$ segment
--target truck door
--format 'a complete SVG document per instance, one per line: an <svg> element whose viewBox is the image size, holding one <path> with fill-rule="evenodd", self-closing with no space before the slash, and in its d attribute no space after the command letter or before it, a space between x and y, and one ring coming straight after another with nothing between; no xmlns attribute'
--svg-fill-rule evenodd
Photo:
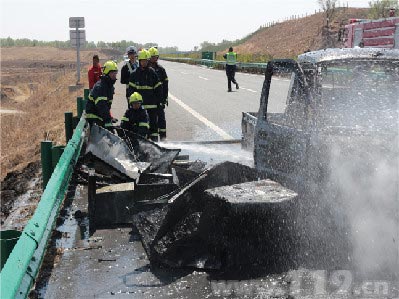
<svg viewBox="0 0 399 299"><path fill-rule="evenodd" d="M263 85L260 105L255 133L254 158L255 166L260 173L294 187L302 180L306 165L306 153L309 136L306 132L307 124L307 109L309 98L309 93L307 91L303 73L296 62L292 60L274 60L268 64Z"/></svg>

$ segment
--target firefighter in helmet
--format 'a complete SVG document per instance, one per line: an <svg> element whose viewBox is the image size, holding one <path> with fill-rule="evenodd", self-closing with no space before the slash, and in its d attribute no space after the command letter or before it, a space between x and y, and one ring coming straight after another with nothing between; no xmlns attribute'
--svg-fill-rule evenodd
<svg viewBox="0 0 399 299"><path fill-rule="evenodd" d="M166 73L165 68L158 64L159 52L157 48L153 47L148 50L150 53L150 58L149 65L154 69L157 74L159 79L162 84L162 95L160 104L158 108L158 128L160 140L164 140L166 137L166 126L165 109L168 104L168 77Z"/></svg>
<svg viewBox="0 0 399 299"><path fill-rule="evenodd" d="M89 99L86 104L86 118L90 124L95 123L106 128L112 128L112 123L113 119L111 115L111 106L115 89L114 85L117 79L116 78L118 72L118 68L116 62L112 61L107 61L103 66L103 73L99 80L95 84L89 95Z"/></svg>
<svg viewBox="0 0 399 299"><path fill-rule="evenodd" d="M129 86L129 80L130 76L137 67L138 69L138 62L136 61L137 55L137 51L136 47L132 46L130 46L126 49L126 53L128 56L129 60L125 63L121 69L121 76L120 80L121 84L125 84L126 86L126 96L128 104L129 104L128 90Z"/></svg>
<svg viewBox="0 0 399 299"><path fill-rule="evenodd" d="M159 80L157 75L153 69L149 67L148 62L150 55L147 50L144 49L138 52L139 68L133 71L130 77L128 93L129 97L135 92L140 93L143 99L143 108L146 109L149 117L149 138L153 141L158 141L159 134L158 131L158 108L160 104L162 96L162 84Z"/></svg>
<svg viewBox="0 0 399 299"><path fill-rule="evenodd" d="M149 118L146 110L142 107L143 98L138 92L134 92L129 98L129 106L121 120L121 128L125 129L145 137L147 136L149 128Z"/></svg>

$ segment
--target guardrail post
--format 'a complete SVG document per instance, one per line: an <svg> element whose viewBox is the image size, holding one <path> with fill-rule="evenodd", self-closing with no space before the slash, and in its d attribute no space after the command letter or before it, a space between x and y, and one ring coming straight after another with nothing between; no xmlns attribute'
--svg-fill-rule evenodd
<svg viewBox="0 0 399 299"><path fill-rule="evenodd" d="M65 128L66 142L67 144L72 137L73 133L73 113L71 112L65 112Z"/></svg>
<svg viewBox="0 0 399 299"><path fill-rule="evenodd" d="M83 103L84 105L83 98L81 97L77 97L77 115L78 119L80 119L83 113L84 107Z"/></svg>
<svg viewBox="0 0 399 299"><path fill-rule="evenodd" d="M52 162L52 142L50 141L42 141L41 144L41 154L42 174L42 184L43 190L45 189L53 171Z"/></svg>
<svg viewBox="0 0 399 299"><path fill-rule="evenodd" d="M72 126L74 130L79 122L80 118L77 116L73 116L72 119Z"/></svg>
<svg viewBox="0 0 399 299"><path fill-rule="evenodd" d="M53 170L54 170L63 152L65 147L60 145L58 146L53 146L52 149L52 166Z"/></svg>

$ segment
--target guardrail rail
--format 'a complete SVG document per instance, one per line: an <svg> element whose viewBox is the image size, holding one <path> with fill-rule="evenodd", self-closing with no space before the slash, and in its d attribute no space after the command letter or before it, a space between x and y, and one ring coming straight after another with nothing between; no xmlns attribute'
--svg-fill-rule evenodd
<svg viewBox="0 0 399 299"><path fill-rule="evenodd" d="M46 247L57 219L61 205L63 201L78 158L80 154L85 134L86 121L83 115L78 123L72 136L64 150L49 180L34 214L27 224L9 257L0 274L0 296L2 299L21 298L26 298L36 278L46 251Z"/></svg>

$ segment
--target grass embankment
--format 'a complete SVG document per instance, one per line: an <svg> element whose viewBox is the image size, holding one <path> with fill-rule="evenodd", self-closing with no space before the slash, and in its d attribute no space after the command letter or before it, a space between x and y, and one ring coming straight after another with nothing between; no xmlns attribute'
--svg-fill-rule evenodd
<svg viewBox="0 0 399 299"><path fill-rule="evenodd" d="M24 168L29 163L40 159L40 142L45 139L51 140L57 144L65 144L64 124L64 112L73 110L76 115L76 92L72 93L68 93L68 85L74 83L76 74L70 70L65 73L60 72L49 75L40 75L36 76L37 84L36 89L23 102L8 102L4 106L2 102L2 109L14 109L19 111L19 113L9 114L1 114L1 180L3 180L7 173Z"/></svg>

